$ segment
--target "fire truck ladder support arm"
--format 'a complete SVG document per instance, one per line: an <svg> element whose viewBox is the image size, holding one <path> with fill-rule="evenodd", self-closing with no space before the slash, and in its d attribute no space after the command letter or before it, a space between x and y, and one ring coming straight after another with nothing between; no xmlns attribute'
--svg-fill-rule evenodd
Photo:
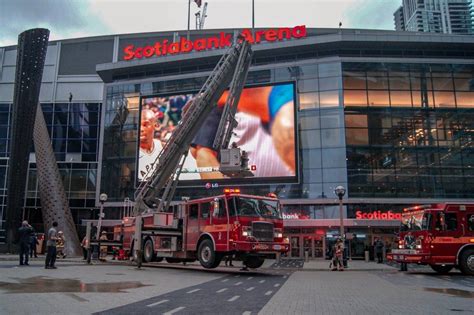
<svg viewBox="0 0 474 315"><path fill-rule="evenodd" d="M248 70L250 59L247 65L243 62L239 62L244 54L244 60L249 59L247 55L251 54L250 45L247 41L243 40L232 47L223 55L199 92L196 97L188 107L183 117L181 122L177 127L155 162L156 167L148 180L142 182L138 188L135 197L134 216L139 215L153 209L153 211L162 211L167 208L173 196L181 170L192 140L195 136L206 119L208 115L233 79L235 73L240 73L244 72L243 82L245 82L246 73ZM237 91L236 95L240 96L241 91Z"/></svg>

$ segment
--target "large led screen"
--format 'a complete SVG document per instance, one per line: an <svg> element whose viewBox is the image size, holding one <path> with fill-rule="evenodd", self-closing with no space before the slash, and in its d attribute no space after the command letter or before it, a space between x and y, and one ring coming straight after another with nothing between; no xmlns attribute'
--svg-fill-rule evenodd
<svg viewBox="0 0 474 315"><path fill-rule="evenodd" d="M218 153L211 149L228 92L226 91L212 110L192 142L180 178L180 185L190 186L198 184L202 181L247 184L256 184L270 182L295 182L297 173L295 115L295 90L293 82L268 86L246 87L242 92L235 117L239 125L234 129L230 143L237 146L248 153L249 165L253 175L242 179L226 177L218 171L219 167ZM138 159L138 182L148 179L155 167L155 161L161 151L178 125L196 93L142 97L140 107L140 121Z"/></svg>

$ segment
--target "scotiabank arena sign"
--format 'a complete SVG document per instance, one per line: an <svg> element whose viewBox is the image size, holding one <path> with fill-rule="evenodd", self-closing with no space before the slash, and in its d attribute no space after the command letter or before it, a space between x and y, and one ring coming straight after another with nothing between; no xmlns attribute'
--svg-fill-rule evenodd
<svg viewBox="0 0 474 315"><path fill-rule="evenodd" d="M395 213L389 210L390 211L378 211L368 212L356 211L356 219L360 219L379 220L401 220L402 218L402 214L400 213Z"/></svg>
<svg viewBox="0 0 474 315"><path fill-rule="evenodd" d="M231 46L233 41L233 34L220 32L218 36L214 36L205 38L200 38L193 40L188 40L183 37L177 42L170 42L166 39L162 41L149 45L141 47L137 47L133 45L127 45L124 49L124 55L123 59L126 60L149 58L157 56L176 55L174 54L188 53L194 51L202 51L214 49L219 49ZM302 38L307 36L305 24L291 28L279 28L263 30L259 30L252 34L252 31L248 29L243 30L241 34L245 40L252 44L257 44L264 41L271 42Z"/></svg>

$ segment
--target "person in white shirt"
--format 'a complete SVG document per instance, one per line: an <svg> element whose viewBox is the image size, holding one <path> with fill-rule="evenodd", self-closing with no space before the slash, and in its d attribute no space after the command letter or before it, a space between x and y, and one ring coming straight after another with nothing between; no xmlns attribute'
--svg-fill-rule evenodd
<svg viewBox="0 0 474 315"><path fill-rule="evenodd" d="M155 139L154 135L157 127L158 123L155 113L151 109L144 108L141 113L140 143L139 156L138 179L141 181L149 179L156 167L157 159L163 147L162 143L159 139ZM194 158L189 153L184 165L184 169L188 169L192 170L197 168L196 163ZM180 176L180 180L193 179L200 179L199 173L182 173Z"/></svg>
<svg viewBox="0 0 474 315"><path fill-rule="evenodd" d="M143 109L141 113L140 141L139 157L138 178L140 180L146 180L151 175L153 170L155 166L155 162L160 153L162 149L162 145L160 141L154 138L155 130L157 126L157 120L155 114L152 110L148 109Z"/></svg>

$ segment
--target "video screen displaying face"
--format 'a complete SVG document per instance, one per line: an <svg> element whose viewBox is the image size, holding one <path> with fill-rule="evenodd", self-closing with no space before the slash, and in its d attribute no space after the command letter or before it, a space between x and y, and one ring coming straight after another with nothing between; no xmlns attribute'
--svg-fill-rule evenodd
<svg viewBox="0 0 474 315"><path fill-rule="evenodd" d="M229 143L247 152L249 160L248 164L254 176L249 177L249 181L259 179L277 179L282 182L289 178L295 178L297 173L296 160L296 148L294 83L243 88L236 115L237 124ZM156 159L176 128L190 103L197 94L181 94L177 95L141 97L138 161L138 181L147 180L156 167L155 163ZM184 182L191 181L221 181L230 182L232 178L227 177L218 171L219 167L218 152L213 151L212 147L228 92L226 91L219 100L206 119L192 142L179 180Z"/></svg>

